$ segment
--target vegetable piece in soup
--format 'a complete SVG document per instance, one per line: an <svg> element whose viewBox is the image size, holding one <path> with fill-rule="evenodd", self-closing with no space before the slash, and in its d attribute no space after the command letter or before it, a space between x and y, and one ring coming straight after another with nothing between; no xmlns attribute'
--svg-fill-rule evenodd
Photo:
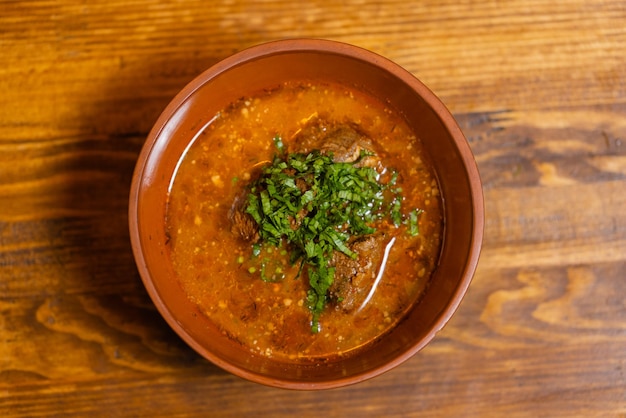
<svg viewBox="0 0 626 418"><path fill-rule="evenodd" d="M171 186L166 219L173 265L185 292L222 332L257 354L301 361L347 355L389 331L420 298L437 264L443 227L442 208L436 178L420 143L399 114L359 91L329 84L293 83L240 100L223 110L200 134L184 155Z"/></svg>

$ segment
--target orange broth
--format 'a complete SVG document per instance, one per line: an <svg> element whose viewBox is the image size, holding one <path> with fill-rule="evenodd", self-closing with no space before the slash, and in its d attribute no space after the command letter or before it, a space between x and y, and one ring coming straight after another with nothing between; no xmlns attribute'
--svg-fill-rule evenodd
<svg viewBox="0 0 626 418"><path fill-rule="evenodd" d="M171 184L166 219L171 259L180 284L188 296L223 333L258 354L297 362L345 355L373 341L394 327L423 293L437 264L443 228L442 204L435 175L419 141L401 116L388 106L357 90L338 85L302 83L286 84L237 101L221 112L201 131L180 162ZM398 228L384 264L384 273L371 291L366 303L357 310L347 313L329 304L320 316L321 332L311 333L311 315L306 302L308 283L305 277L298 277L298 266L282 262L285 278L277 282L265 282L250 268L251 246L231 232L229 213L235 200L261 166L271 161L276 152L273 138L279 134L288 150L292 138L311 118L317 116L354 123L373 140L376 152L385 167L393 168L399 173L398 184L402 189L403 211L416 208L425 210L419 217L419 236L410 236L403 227ZM287 260L279 248L275 256Z"/></svg>

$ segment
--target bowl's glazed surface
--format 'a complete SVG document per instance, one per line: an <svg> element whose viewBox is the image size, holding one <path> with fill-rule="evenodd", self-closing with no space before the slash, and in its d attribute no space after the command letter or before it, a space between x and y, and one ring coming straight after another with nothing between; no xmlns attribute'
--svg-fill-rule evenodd
<svg viewBox="0 0 626 418"><path fill-rule="evenodd" d="M195 350L213 363L238 376L267 385L297 389L324 389L355 383L380 374L403 362L426 345L445 324L457 308L469 285L477 264L482 240L484 216L482 191L478 171L468 144L453 117L437 97L412 75L394 63L369 51L342 43L320 40L286 40L260 45L231 56L206 71L184 88L166 108L151 131L138 160L131 189L129 216L132 245L139 271L151 298L170 326ZM302 80L329 81L356 88L389 104L403 115L430 155L437 175L444 205L444 236L440 260L427 291L402 322L380 340L355 355L320 364L299 364L283 362L254 354L223 336L188 298L177 281L169 258L165 228L166 201L169 187L179 161L200 127L208 123L217 112L235 100L260 89L272 87L284 82Z"/></svg>

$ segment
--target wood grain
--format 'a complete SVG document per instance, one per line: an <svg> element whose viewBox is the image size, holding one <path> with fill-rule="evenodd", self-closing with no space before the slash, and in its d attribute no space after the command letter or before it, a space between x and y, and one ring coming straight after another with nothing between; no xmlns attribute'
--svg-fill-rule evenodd
<svg viewBox="0 0 626 418"><path fill-rule="evenodd" d="M31 0L0 2L0 416L331 416L478 416L599 416L626 417L626 83L626 8L623 1L400 1L288 2L280 0L219 2L134 0L97 2ZM474 151L484 184L486 219L484 248L475 279L457 314L429 346L405 364L373 380L343 389L320 392L292 392L263 387L238 379L200 358L168 328L145 292L132 258L127 228L127 200L134 163L145 138L162 109L183 86L206 68L236 51L261 42L297 36L329 38L360 45L396 61L427 84L453 111Z"/></svg>

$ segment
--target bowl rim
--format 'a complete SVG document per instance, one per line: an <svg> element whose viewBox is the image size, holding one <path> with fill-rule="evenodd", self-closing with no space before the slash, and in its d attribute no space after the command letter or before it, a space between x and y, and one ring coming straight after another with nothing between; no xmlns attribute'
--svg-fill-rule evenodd
<svg viewBox="0 0 626 418"><path fill-rule="evenodd" d="M138 157L133 174L129 198L128 220L133 254L142 281L150 297L161 315L175 332L198 353L219 367L233 374L251 381L270 386L291 389L330 389L354 384L382 374L396 367L407 360L427 345L446 324L457 310L470 285L478 264L484 233L484 197L478 168L469 144L453 116L441 100L415 76L395 62L372 51L358 46L333 40L308 38L293 38L267 42L249 47L224 58L198 75L174 96L163 110L150 131ZM448 303L435 319L431 328L423 337L390 361L381 365L350 376L327 381L305 382L266 376L228 363L197 343L181 326L167 307L151 278L142 247L138 204L147 162L158 140L176 111L180 109L195 92L212 79L233 68L263 57L294 52L311 52L341 55L359 60L381 68L406 84L420 96L434 112L451 136L468 175L467 179L472 200L473 214L469 250L462 274Z"/></svg>

